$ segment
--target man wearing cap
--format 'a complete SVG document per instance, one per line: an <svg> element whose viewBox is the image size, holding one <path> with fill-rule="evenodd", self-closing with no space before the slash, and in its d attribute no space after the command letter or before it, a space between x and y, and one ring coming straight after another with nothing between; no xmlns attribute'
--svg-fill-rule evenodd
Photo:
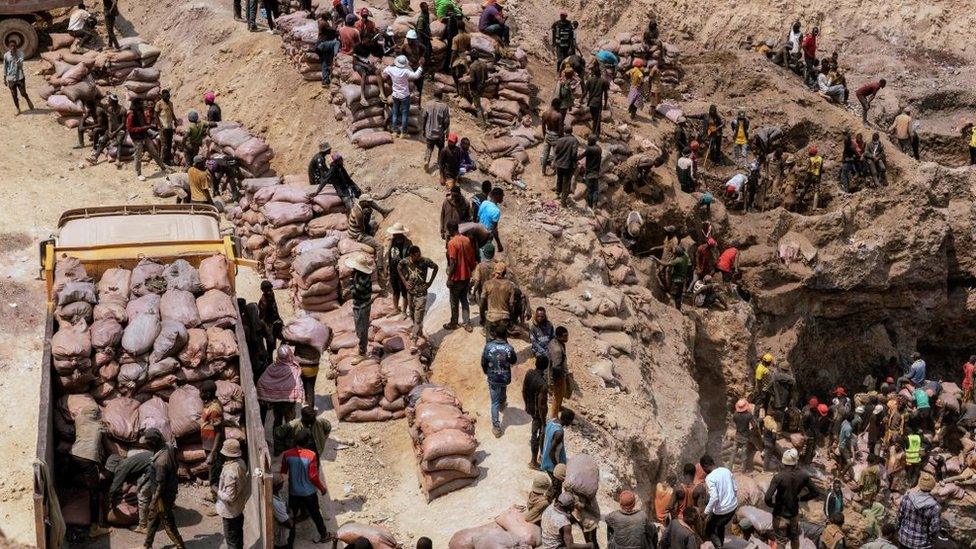
<svg viewBox="0 0 976 549"><path fill-rule="evenodd" d="M370 44L373 43L376 36L379 32L376 23L372 20L370 10L366 7L362 7L358 13L359 17L354 26L359 32L362 43Z"/></svg>
<svg viewBox="0 0 976 549"><path fill-rule="evenodd" d="M248 472L242 457L240 441L236 439L227 439L223 444L220 453L225 459L219 478L219 485L217 489L216 508L217 513L222 519L225 542L228 549L242 549L244 542L243 533L244 509L249 491Z"/></svg>
<svg viewBox="0 0 976 549"><path fill-rule="evenodd" d="M208 136L209 126L207 122L201 119L198 112L194 110L190 110L187 114L187 119L190 125L184 138L184 155L187 165L191 165L193 160L198 154Z"/></svg>
<svg viewBox="0 0 976 549"><path fill-rule="evenodd" d="M803 420L804 432L806 439L804 446L804 452L802 461L806 465L812 463L816 455L816 451L822 443L830 429L829 408L827 404L820 403L814 396L804 413Z"/></svg>
<svg viewBox="0 0 976 549"><path fill-rule="evenodd" d="M189 194L189 202L199 204L212 204L213 202L211 191L212 187L212 179L209 173L206 169L205 159L202 155L198 155L193 158L192 166L187 171Z"/></svg>
<svg viewBox="0 0 976 549"><path fill-rule="evenodd" d="M391 129L396 132L396 137L401 138L407 132L410 101L410 81L416 80L422 75L423 67L419 67L415 70L410 69L408 60L405 55L398 55L394 61L394 65L385 67L382 74L392 82L392 102Z"/></svg>
<svg viewBox="0 0 976 549"><path fill-rule="evenodd" d="M207 122L212 126L213 126L222 121L222 112L220 107L215 101L215 93L211 91L207 91L204 96L205 105L207 106Z"/></svg>
<svg viewBox="0 0 976 549"><path fill-rule="evenodd" d="M410 298L398 272L400 262L406 260L413 243L407 236L409 231L401 222L397 222L386 229L390 237L385 256L387 261L389 281L395 310L398 314L407 310Z"/></svg>
<svg viewBox="0 0 976 549"><path fill-rule="evenodd" d="M730 123L733 137L733 155L737 166L745 166L748 162L749 124L749 120L746 116L744 111L740 110L735 120Z"/></svg>
<svg viewBox="0 0 976 549"><path fill-rule="evenodd" d="M478 27L480 32L489 35L493 36L500 40L502 46L508 47L510 39L510 30L507 24L505 15L503 15L501 6L497 0L488 0L487 4L480 15Z"/></svg>
<svg viewBox="0 0 976 549"><path fill-rule="evenodd" d="M735 427L735 434L733 456L730 466L734 471L736 462L741 460L743 472L748 472L752 470L752 458L754 451L752 447L752 438L755 430L756 422L749 403L746 399L742 398L736 402L733 417L733 423Z"/></svg>
<svg viewBox="0 0 976 549"><path fill-rule="evenodd" d="M919 478L917 486L903 496L899 505L897 521L899 525L898 538L901 547L909 549L929 549L935 540L941 525L940 515L941 507L930 493L935 488L937 483L935 477L929 473L923 472Z"/></svg>
<svg viewBox="0 0 976 549"><path fill-rule="evenodd" d="M765 412L767 409L771 395L772 369L774 366L774 359L773 355L769 353L765 353L755 367L754 374L754 390L753 403Z"/></svg>
<svg viewBox="0 0 976 549"><path fill-rule="evenodd" d="M321 191L321 187L328 183L328 177L330 173L330 168L328 160L332 147L328 141L322 141L319 145L319 151L313 156L308 165L307 170L309 184L319 186L315 194Z"/></svg>
<svg viewBox="0 0 976 549"><path fill-rule="evenodd" d="M421 123L426 144L426 151L424 165L425 170L427 169L434 149L438 149L438 159L443 150L445 139L449 131L451 122L449 108L443 101L443 91L439 88L435 88L433 95L433 100L425 103L421 113Z"/></svg>
<svg viewBox="0 0 976 549"><path fill-rule="evenodd" d="M359 358L365 358L367 350L371 306L373 298L372 287L372 275L374 268L365 253L358 253L346 260L346 266L353 270L352 282L343 284L340 279L340 302L351 298L353 302L353 313L355 328L358 340Z"/></svg>
<svg viewBox="0 0 976 549"><path fill-rule="evenodd" d="M460 166L462 153L458 144L459 136L455 133L449 133L447 139L447 146L440 151L438 158L438 162L441 184L450 187L455 185L460 174Z"/></svg>
<svg viewBox="0 0 976 549"><path fill-rule="evenodd" d="M544 512L541 519L541 549L591 549L592 543L575 543L573 539L572 521L571 514L576 504L576 498L570 492L562 492L557 498Z"/></svg>
<svg viewBox="0 0 976 549"><path fill-rule="evenodd" d="M428 61L429 56L427 47L420 39L418 32L413 29L409 29L405 36L406 40L401 47L401 53L406 56L410 67L414 69L422 67L428 67ZM429 75L426 74L415 82L418 94L418 102L422 96L424 81Z"/></svg>
<svg viewBox="0 0 976 549"><path fill-rule="evenodd" d="M341 46L341 54L351 55L354 47L362 42L362 38L359 31L355 26L358 19L355 14L350 13L345 16L344 25L338 31L338 35Z"/></svg>
<svg viewBox="0 0 976 549"><path fill-rule="evenodd" d="M618 495L619 510L613 512L606 516L605 520L607 528L608 549L649 549L656 546L657 536L657 529L643 509L636 509L636 496L631 490L624 490Z"/></svg>
<svg viewBox="0 0 976 549"><path fill-rule="evenodd" d="M540 524L542 515L551 502L547 497L547 495L552 483L548 475L538 471L533 478L532 485L526 502L525 509L522 514L522 518L527 522L538 525Z"/></svg>
<svg viewBox="0 0 976 549"><path fill-rule="evenodd" d="M575 30L572 23L568 18L568 13L562 10L559 14L559 19L551 26L551 38L556 57L556 68L558 73L564 59L573 53L576 49L576 43Z"/></svg>
<svg viewBox="0 0 976 549"><path fill-rule="evenodd" d="M785 547L788 540L792 549L799 549L799 537L800 533L799 522L800 503L812 500L820 496L810 474L806 470L797 468L799 457L796 449L791 448L785 451L781 459L784 469L774 475L765 494L764 501L766 505L772 509L773 521L773 527L777 540L778 547Z"/></svg>

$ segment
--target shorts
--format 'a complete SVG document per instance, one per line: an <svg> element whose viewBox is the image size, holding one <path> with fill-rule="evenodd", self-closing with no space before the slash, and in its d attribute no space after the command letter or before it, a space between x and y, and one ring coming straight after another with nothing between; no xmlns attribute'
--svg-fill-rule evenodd
<svg viewBox="0 0 976 549"><path fill-rule="evenodd" d="M428 149L432 149L435 148L439 149L443 149L445 145L445 140L444 136L439 138L426 138L426 144Z"/></svg>

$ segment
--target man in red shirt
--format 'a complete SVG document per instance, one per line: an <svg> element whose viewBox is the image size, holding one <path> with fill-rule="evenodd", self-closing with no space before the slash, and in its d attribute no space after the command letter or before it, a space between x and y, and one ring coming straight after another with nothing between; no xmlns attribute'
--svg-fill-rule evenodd
<svg viewBox="0 0 976 549"><path fill-rule="evenodd" d="M962 384L963 394L961 403L964 404L974 400L974 370L976 370L976 355L970 356L969 360L963 366L963 375Z"/></svg>
<svg viewBox="0 0 976 549"><path fill-rule="evenodd" d="M731 282L737 271L737 266L738 250L734 247L729 247L722 252L716 264L716 269L722 273L723 282Z"/></svg>
<svg viewBox="0 0 976 549"><path fill-rule="evenodd" d="M448 241L447 246L447 254L448 264L447 268L448 280L447 284L450 292L451 321L443 326L447 330L453 330L458 328L458 312L459 304L462 311L465 331L472 332L468 295L473 272L478 263L473 244L468 237L459 233L458 224L452 221L447 224Z"/></svg>
<svg viewBox="0 0 976 549"><path fill-rule="evenodd" d="M877 81L868 83L863 85L856 90L855 95L862 107L862 120L866 125L867 121L867 117L870 106L878 92L886 86L886 79L881 79Z"/></svg>
<svg viewBox="0 0 976 549"><path fill-rule="evenodd" d="M708 238L706 242L699 245L696 249L694 256L694 269L692 281L692 287L699 280L703 280L705 276L713 274L715 270L715 263L712 251L717 244L713 238Z"/></svg>
<svg viewBox="0 0 976 549"><path fill-rule="evenodd" d="M338 33L341 46L340 52L349 56L352 52L354 47L361 42L361 36L359 30L354 27L358 18L353 14L348 14L345 19L345 25L339 29Z"/></svg>
<svg viewBox="0 0 976 549"><path fill-rule="evenodd" d="M801 45L803 52L805 71L805 79L808 85L814 85L817 75L817 38L819 34L819 27L814 27L803 39Z"/></svg>

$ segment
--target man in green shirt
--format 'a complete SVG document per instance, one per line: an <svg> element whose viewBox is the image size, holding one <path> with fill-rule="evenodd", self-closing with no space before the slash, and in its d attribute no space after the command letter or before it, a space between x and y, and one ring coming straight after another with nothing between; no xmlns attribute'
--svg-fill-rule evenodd
<svg viewBox="0 0 976 549"><path fill-rule="evenodd" d="M675 247L673 259L667 263L659 259L654 258L660 265L668 267L670 286L669 291L674 301L676 307L680 312L683 294L691 267L690 260L685 250L684 246L679 244Z"/></svg>

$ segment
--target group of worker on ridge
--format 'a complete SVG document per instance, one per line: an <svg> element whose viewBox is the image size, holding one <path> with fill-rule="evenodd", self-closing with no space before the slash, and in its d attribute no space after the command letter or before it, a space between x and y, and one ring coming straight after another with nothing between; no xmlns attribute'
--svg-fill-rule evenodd
<svg viewBox="0 0 976 549"><path fill-rule="evenodd" d="M728 468L709 455L683 467L684 478L660 484L644 498L627 489L619 493L620 510L605 516L610 544L621 547L697 547L706 539L716 548L725 545L727 525L734 522L736 534L798 547L800 533L829 549L845 547L844 509L858 508L875 523L873 547L929 548L940 542L939 504L930 494L939 487L976 485L974 447L973 358L963 368L962 393L953 396L943 383L926 380L926 363L916 356L907 371L865 381L864 391L851 397L839 386L828 403L813 397L799 408L796 379L767 353L757 364L753 397L736 402L733 414L735 448ZM447 256L451 319L443 328L473 330L469 301L475 299L486 339L481 362L490 393L492 430L497 438L504 434L501 418L508 406L507 393L518 358L508 338L519 334L529 338L534 365L521 384L524 408L531 418L530 467L539 470L527 500L525 520L541 524L544 548L595 548L600 515L592 516L592 503L560 489L566 473L566 433L576 416L561 404L569 394L568 329L551 323L543 307L533 309L508 266L494 255L505 250L498 232L505 191L486 180L470 199L463 194L461 180L476 170L468 143L450 131L450 112L440 93L434 93L422 106L427 165L436 147L438 178L446 189L439 222ZM353 300L360 354L366 355L369 308L375 296L371 275L378 270L384 291L391 293L398 310L413 320L412 351L423 346L426 300L438 268L409 238L409 227L394 223L384 244L377 239L371 213L389 214L380 197L362 191L345 169L342 157L325 142L309 164L309 182L321 193L329 185L348 207L348 236L381 251L373 262L353 261L353 279L343 287L343 298ZM589 207L596 206L601 154L598 142L616 61L601 50L587 69L575 37L575 25L564 11L551 29L560 78L550 108L542 115L544 174L553 150L557 192L566 204L573 176L583 174ZM275 547L292 546L296 519L311 517L321 544L330 540L316 494L325 491L319 463L332 427L315 409L307 392L303 401L294 401L288 421L277 421L272 435L287 478L287 498L280 496L284 476L275 479ZM166 90L152 105L135 100L124 110L116 96L89 107L81 132L91 134L93 164L112 142L119 146L128 134L136 146L136 172L144 150L165 171L172 165L175 112ZM146 429L141 440L145 448L112 465L108 502L126 482L144 483L139 529L147 529L147 547L161 525L179 547L184 546L172 515L178 486L173 455L157 430ZM685 293L691 290L698 306L724 305L715 280L731 283L737 278L738 249L727 247L719 253L710 223L703 224L693 261L680 243L683 233L669 226L662 251L661 279L679 310ZM248 473L238 441L222 437L220 401L205 383L201 427L208 456L214 511L223 518L227 547L241 547ZM222 120L214 93L205 93L206 118L191 110L184 155L189 162L189 203L211 203L226 190L238 199L241 176L232 157L204 155L208 129ZM723 122L714 108L701 118L703 130L695 136L688 116L678 122L678 175L683 191L696 191L699 143L706 143L702 162L721 163ZM381 71L392 83L394 112L409 111L409 86L422 87L423 64L429 60L429 11L421 4L428 24L408 35L393 66ZM737 463L748 472L760 450L764 471L777 471L764 498L773 511L773 530L763 531L734 515L741 502L731 472ZM780 128L750 132L748 118L741 112L731 124L736 164L747 167L751 151L763 169L783 174L789 165ZM647 59L629 69L628 111L636 117L649 89L652 108L660 101L660 72ZM884 156L868 153L878 134L867 145L856 135L847 139L856 156L844 157L848 176L870 174L875 185L884 180ZM591 110L591 131L581 164L566 114L581 101ZM262 326L274 350L282 322L270 283L264 283L259 307ZM333 13L345 11L335 46L322 47L323 60L343 46L342 31L351 26L363 44L362 30L370 31L368 10L354 16L351 3L339 2ZM14 95L25 88L18 44L9 44L4 73ZM809 525L799 520L799 501L824 496L827 525ZM812 147L798 204L808 192L816 195L824 160ZM749 188L753 168L745 181L726 185L726 199L753 208L760 193ZM901 150L910 151L916 128L907 109L891 125ZM501 5L491 1L486 29L504 45L510 40ZM460 74L468 97L480 97L477 60L458 46L468 66ZM823 495L806 467L814 463L837 478ZM884 79L856 90L866 118L873 97L886 85ZM804 444L780 453L776 440L789 433L803 434ZM662 52L655 17L644 34L644 42ZM287 347L281 347L271 365L289 362ZM583 528L584 544L573 541L573 524ZM819 74L829 74L834 61L820 63ZM901 492L896 517L886 511ZM457 38L465 28L456 9ZM806 76L808 40L802 40ZM320 44L333 36L325 25ZM430 540L422 537L417 548L429 547ZM323 83L331 80L323 61ZM856 464L867 464L855 480Z"/></svg>

